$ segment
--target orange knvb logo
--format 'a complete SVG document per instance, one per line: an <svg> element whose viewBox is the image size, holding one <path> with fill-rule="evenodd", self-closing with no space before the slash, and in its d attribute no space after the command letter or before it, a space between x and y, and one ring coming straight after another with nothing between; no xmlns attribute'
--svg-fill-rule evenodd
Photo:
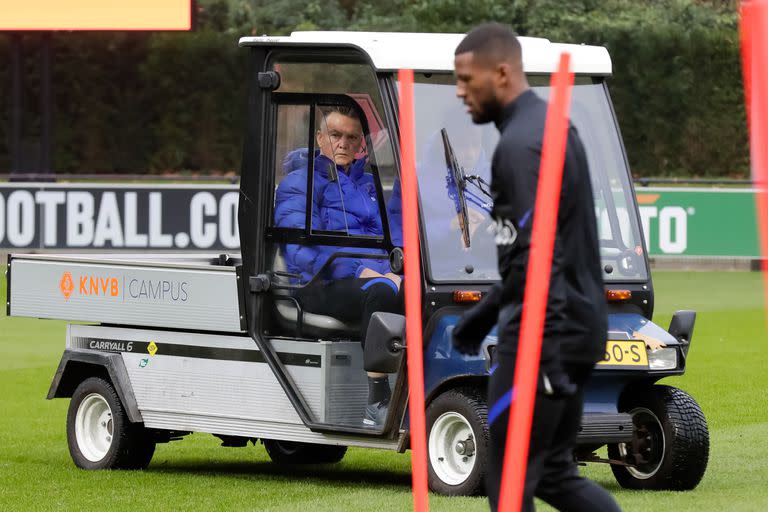
<svg viewBox="0 0 768 512"><path fill-rule="evenodd" d="M60 289L65 299L69 299L69 298L72 293L74 289L74 285L71 273L69 272L65 272L62 277L59 284Z"/></svg>
<svg viewBox="0 0 768 512"><path fill-rule="evenodd" d="M79 295L101 295L105 296L109 295L114 297L119 295L118 279L113 277L81 276L79 278Z"/></svg>
<svg viewBox="0 0 768 512"><path fill-rule="evenodd" d="M62 293L67 300L75 292L82 296L107 296L116 297L120 295L119 282L117 278L108 276L104 277L96 276L78 276L77 281L78 286L75 289L75 280L70 272L65 272L62 277L59 284Z"/></svg>

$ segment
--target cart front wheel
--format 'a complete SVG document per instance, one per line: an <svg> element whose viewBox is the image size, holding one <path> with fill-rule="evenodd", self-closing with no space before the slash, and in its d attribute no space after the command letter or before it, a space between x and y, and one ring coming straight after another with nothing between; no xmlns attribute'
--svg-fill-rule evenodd
<svg viewBox="0 0 768 512"><path fill-rule="evenodd" d="M636 391L622 401L622 409L628 411L632 416L635 427L632 442L608 445L609 458L623 462L629 465L611 465L614 475L622 487L633 489L666 490L689 490L695 488L703 477L708 463L709 447L709 435L706 420L699 406L691 396L677 388L659 385Z"/></svg>
<svg viewBox="0 0 768 512"><path fill-rule="evenodd" d="M428 469L429 485L434 492L445 495L474 495L483 492L483 482L487 463L488 443L487 408L485 400L476 390L469 388L461 388L447 391L436 398L427 408L428 454L429 465Z"/></svg>

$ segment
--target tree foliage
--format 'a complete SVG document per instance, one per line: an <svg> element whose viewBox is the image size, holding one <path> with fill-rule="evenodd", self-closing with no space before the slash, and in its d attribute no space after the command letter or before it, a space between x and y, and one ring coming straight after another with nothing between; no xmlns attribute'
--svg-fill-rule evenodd
<svg viewBox="0 0 768 512"><path fill-rule="evenodd" d="M283 35L295 30L349 30L462 32L491 19L509 24L522 35L544 37L557 41L603 45L610 49L615 71L609 82L634 174L643 175L745 176L749 171L739 54L737 0L282 0L200 0L195 33L58 33L54 35L55 148L54 165L61 172L202 170L238 170L247 78L245 52L236 48L237 36L258 34ZM25 35L24 88L25 141L39 128L37 35ZM10 106L6 101L0 109L0 172L9 168ZM0 35L0 99L9 98L9 36Z"/></svg>

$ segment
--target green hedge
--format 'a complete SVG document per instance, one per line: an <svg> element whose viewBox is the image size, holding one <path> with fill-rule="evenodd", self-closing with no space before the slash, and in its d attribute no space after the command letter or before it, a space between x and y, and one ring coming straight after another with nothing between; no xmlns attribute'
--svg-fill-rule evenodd
<svg viewBox="0 0 768 512"><path fill-rule="evenodd" d="M512 24L522 35L535 35L561 41L606 45L615 65L610 85L633 171L637 176L677 176L744 177L748 175L748 156L739 55L737 21L732 2L693 0L424 0L299 2L294 0L278 3L263 0L207 2L200 30L191 34L91 33L58 33L54 35L55 148L54 167L59 172L97 172L236 171L239 167L242 127L245 110L246 52L237 48L237 35L255 33L283 34L295 29L351 29L444 31L460 32L490 18ZM25 35L25 135L32 136L39 130L37 36ZM0 173L9 169L9 36L0 34Z"/></svg>
<svg viewBox="0 0 768 512"><path fill-rule="evenodd" d="M737 20L733 12L718 13L692 2L671 0L656 2L654 10L640 2L605 2L600 10L582 11L555 20L541 19L531 21L529 30L546 35L554 40L567 40L606 46L613 57L614 73L610 84L632 168L636 175L649 176L682 175L732 177L748 177L748 151Z"/></svg>
<svg viewBox="0 0 768 512"><path fill-rule="evenodd" d="M132 172L190 170L238 170L241 147L240 137L245 104L245 52L237 48L237 38L231 35L205 31L191 34L58 34L52 39L55 62L53 72L55 103L54 126L55 153L53 158L56 171L69 173ZM23 42L26 52L25 72L28 79L25 85L25 134L32 135L39 124L39 109L35 103L39 79L34 63L37 57L34 36L27 36ZM0 172L9 167L8 144L0 144ZM8 107L2 112L3 142L8 138ZM9 97L7 66L0 95Z"/></svg>

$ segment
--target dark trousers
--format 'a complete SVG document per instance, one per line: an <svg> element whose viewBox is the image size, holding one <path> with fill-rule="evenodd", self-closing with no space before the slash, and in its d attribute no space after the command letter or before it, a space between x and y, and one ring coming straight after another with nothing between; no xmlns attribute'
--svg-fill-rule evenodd
<svg viewBox="0 0 768 512"><path fill-rule="evenodd" d="M542 391L537 392L532 425L522 511L534 511L534 495L561 511L589 512L616 511L620 510L612 496L600 486L580 476L573 456L573 452L583 409L583 388L592 370L593 364L566 365L564 369L570 379L577 387L577 392L569 396L545 395ZM509 415L509 408L515 364L515 355L498 353L498 364L489 381L488 402L489 406L488 417L491 441L488 473L486 483L491 510L495 512L498 507L500 488Z"/></svg>
<svg viewBox="0 0 768 512"><path fill-rule="evenodd" d="M317 282L302 289L298 293L297 297L304 311L333 317L347 323L360 325L360 337L363 344L371 316L374 312L402 313L404 309L402 287L399 291L394 283L387 278L344 279L330 282Z"/></svg>

